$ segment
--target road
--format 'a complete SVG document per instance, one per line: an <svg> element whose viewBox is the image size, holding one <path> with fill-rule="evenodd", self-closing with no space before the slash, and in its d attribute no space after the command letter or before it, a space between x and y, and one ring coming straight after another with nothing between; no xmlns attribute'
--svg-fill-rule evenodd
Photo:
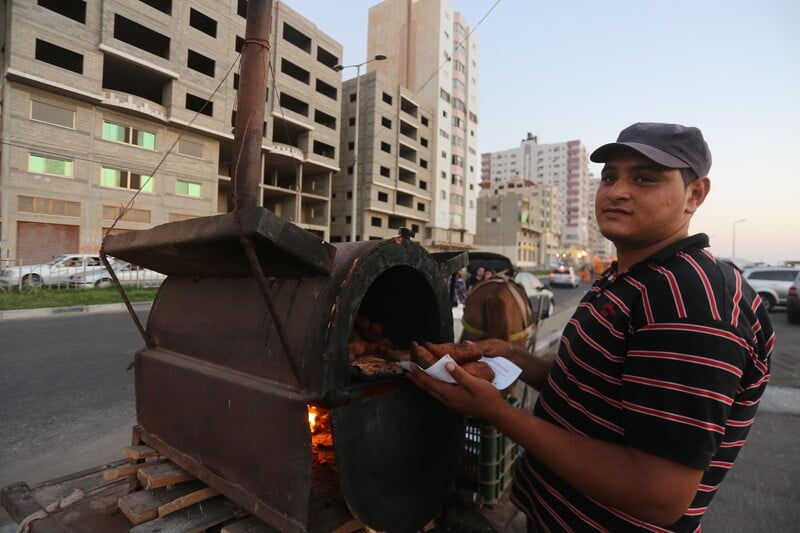
<svg viewBox="0 0 800 533"><path fill-rule="evenodd" d="M133 375L127 367L143 343L129 316L124 311L101 314L54 315L50 317L0 321L0 487L18 481L26 481L29 485L117 459L121 448L129 443L131 428L135 422ZM778 340L773 356L772 380L748 440L735 466L722 486L703 523L705 532L795 531L800 523L800 463L797 459L797 444L800 440L800 327L787 325L785 310L778 308L772 314ZM554 289L558 304L556 315L539 325L538 344L557 338L583 291L579 289ZM0 533L13 530L7 515L0 508ZM146 312L140 312L141 320L146 321Z"/></svg>
<svg viewBox="0 0 800 533"><path fill-rule="evenodd" d="M0 471L0 487L21 480L31 485L120 458L121 448L130 443L131 429L135 421L133 373L126 368L132 362L134 351L145 345L127 313L57 315L45 318L0 321ZM0 525L9 520L0 508Z"/></svg>

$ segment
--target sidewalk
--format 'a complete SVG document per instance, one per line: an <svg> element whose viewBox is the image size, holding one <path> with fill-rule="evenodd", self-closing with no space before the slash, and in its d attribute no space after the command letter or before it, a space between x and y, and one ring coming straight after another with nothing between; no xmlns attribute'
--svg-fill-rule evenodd
<svg viewBox="0 0 800 533"><path fill-rule="evenodd" d="M61 307L26 309L0 311L0 320L6 320L36 318L40 318L57 315L64 315L82 313L97 313L127 311L127 307L122 303ZM134 302L132 305L136 311L141 311L148 310L153 302Z"/></svg>

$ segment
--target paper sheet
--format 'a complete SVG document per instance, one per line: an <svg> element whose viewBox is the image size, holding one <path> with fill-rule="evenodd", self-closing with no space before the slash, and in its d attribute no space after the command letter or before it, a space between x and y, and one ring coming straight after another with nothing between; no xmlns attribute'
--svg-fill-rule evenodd
<svg viewBox="0 0 800 533"><path fill-rule="evenodd" d="M522 369L507 359L502 357L482 357L480 361L487 363L495 373L495 377L492 383L497 389L502 390L510 386L519 376ZM436 363L427 369L423 370L427 374L439 380L450 383L455 383L455 381L445 367L447 362L455 362L450 355L445 355ZM399 365L408 370L416 363L410 362L400 362Z"/></svg>

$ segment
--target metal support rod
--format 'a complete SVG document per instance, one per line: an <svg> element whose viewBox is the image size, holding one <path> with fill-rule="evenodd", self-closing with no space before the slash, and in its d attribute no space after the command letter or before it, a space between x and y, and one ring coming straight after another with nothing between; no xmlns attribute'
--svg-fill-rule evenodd
<svg viewBox="0 0 800 533"><path fill-rule="evenodd" d="M736 225L741 222L746 222L746 220L744 219L738 219L733 222L732 233L732 245L731 260L735 262L736 260L735 252L736 230Z"/></svg>
<svg viewBox="0 0 800 533"><path fill-rule="evenodd" d="M354 158L353 169L352 192L351 227L351 242L357 241L357 208L358 186L359 146L359 132L361 103L359 94L360 86L360 71L362 64L357 64L356 86L356 105L354 134Z"/></svg>
<svg viewBox="0 0 800 533"><path fill-rule="evenodd" d="M237 96L237 106L233 146L232 185L228 202L228 212L233 211L238 208L255 207L259 205L259 187L262 139L262 126L265 112L270 43L269 45L272 14L272 0L248 0L245 39L241 55L240 78Z"/></svg>

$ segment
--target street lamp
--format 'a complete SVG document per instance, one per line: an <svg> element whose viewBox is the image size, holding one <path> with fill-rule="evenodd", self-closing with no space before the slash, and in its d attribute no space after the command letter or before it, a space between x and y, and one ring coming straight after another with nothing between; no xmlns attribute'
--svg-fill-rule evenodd
<svg viewBox="0 0 800 533"><path fill-rule="evenodd" d="M356 107L354 133L355 138L354 145L352 196L351 227L351 242L356 242L357 195L358 177L358 159L359 161L358 146L359 126L360 122L359 118L361 106L359 97L360 77L360 70L362 66L374 61L379 61L387 59L387 56L383 54L377 54L372 58L359 64L349 65L344 65L338 64L333 67L334 71L339 72L346 68L354 67L357 69L356 82L356 93L355 91Z"/></svg>
<svg viewBox="0 0 800 533"><path fill-rule="evenodd" d="M735 262L736 261L735 252L736 230L736 225L741 222L746 222L746 220L744 219L738 219L733 222L732 233L732 247L731 260Z"/></svg>

